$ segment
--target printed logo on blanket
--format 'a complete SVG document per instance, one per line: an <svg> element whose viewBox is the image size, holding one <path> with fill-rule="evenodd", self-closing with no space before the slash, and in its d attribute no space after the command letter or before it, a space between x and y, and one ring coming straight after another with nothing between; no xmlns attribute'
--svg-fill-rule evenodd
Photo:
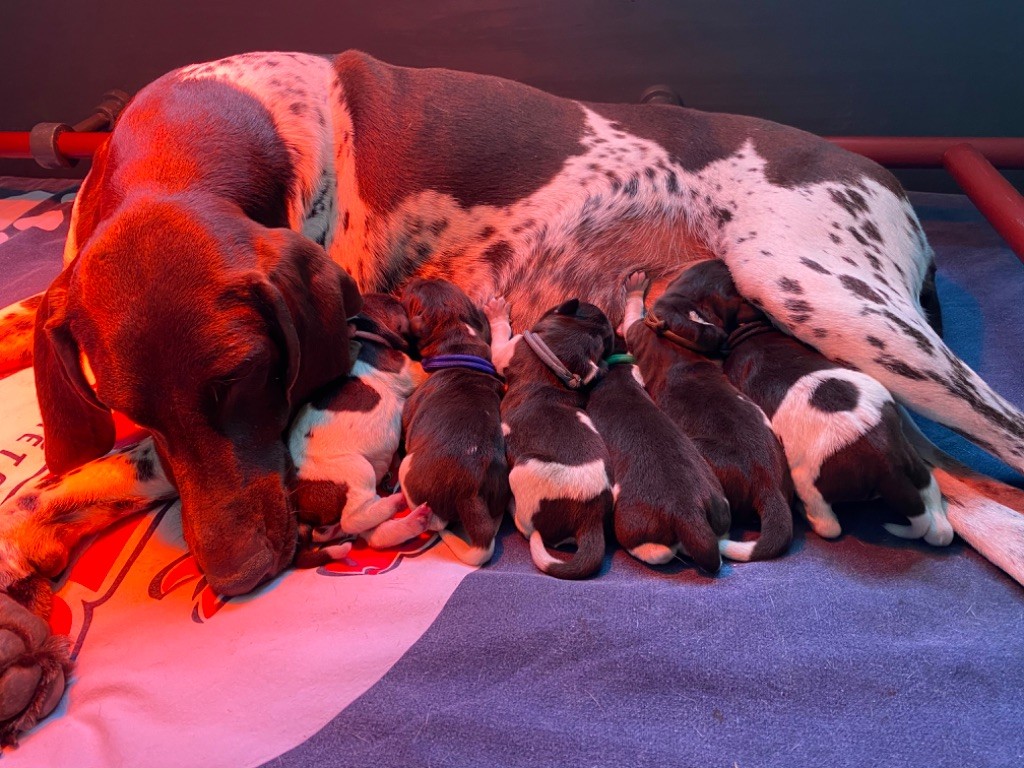
<svg viewBox="0 0 1024 768"><path fill-rule="evenodd" d="M427 535L393 551L377 552L357 543L347 560L312 571L288 571L255 594L225 601L213 596L184 546L177 501L114 526L80 552L58 588L51 623L55 631L71 635L78 665L66 699L53 716L23 738L19 748L3 756L7 766L126 764L230 766L260 764L303 742L382 677L431 624L463 578L472 571ZM0 500L45 471L31 370L0 381Z"/></svg>

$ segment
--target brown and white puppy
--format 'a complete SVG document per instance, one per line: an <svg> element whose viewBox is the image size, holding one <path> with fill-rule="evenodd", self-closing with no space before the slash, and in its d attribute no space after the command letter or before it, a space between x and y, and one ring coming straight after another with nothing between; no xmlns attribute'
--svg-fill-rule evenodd
<svg viewBox="0 0 1024 768"><path fill-rule="evenodd" d="M740 297L725 264L717 261L702 261L688 268L675 282L692 303L686 319L670 322L671 330L689 338L709 337L708 329L729 334L724 370L730 381L762 408L784 447L796 490L812 527L821 537L834 538L842 532L831 505L880 497L894 510L909 517L910 526L886 524L885 528L899 537L922 538L934 545L947 545L954 535L944 511L938 485L931 472L903 433L900 415L890 393L870 376L838 365L774 327L763 314Z"/></svg>
<svg viewBox="0 0 1024 768"><path fill-rule="evenodd" d="M599 571L605 554L604 528L614 505L611 458L602 438L584 410L587 388L600 371L599 363L612 349L612 328L604 313L594 306L572 299L547 312L526 335L512 337L507 305L503 299L493 299L486 305L495 357L509 386L502 404L502 428L505 432L516 527L529 539L532 559L540 571L559 578L580 580ZM550 548L565 543L574 543L578 549L567 561L552 555Z"/></svg>
<svg viewBox="0 0 1024 768"><path fill-rule="evenodd" d="M625 341L617 335L615 353L607 359L608 370L594 385L589 395L586 409L609 450L615 477L614 529L618 542L633 556L650 564L664 564L680 553L687 555L703 570L714 574L720 567L719 538L728 532L730 520L729 506L720 483L694 444L652 400L641 384L632 357L625 354Z"/></svg>
<svg viewBox="0 0 1024 768"><path fill-rule="evenodd" d="M401 446L402 412L408 398L425 377L420 365L409 358L409 321L400 301L383 293L364 296L363 311L352 320L353 338L360 343L359 351L349 375L319 392L299 413L290 430L288 444L296 469L296 482L292 496L299 522L321 529L314 533L318 541L329 541L342 535L358 535L374 548L394 547L425 531L430 510L423 504L406 517L394 518L408 504L400 492L382 498L376 491L390 469ZM325 548L325 553L335 558L340 551Z"/></svg>
<svg viewBox="0 0 1024 768"><path fill-rule="evenodd" d="M428 528L436 531L459 559L471 565L482 565L492 558L496 534L509 500L508 468L500 418L500 406L503 384L490 366L489 327L483 314L457 286L445 280L412 280L403 291L402 300L409 317L411 330L426 370L438 366L408 400L403 413L406 455L399 468L399 483L410 506L428 504L431 510ZM464 540L449 525L462 530Z"/></svg>
<svg viewBox="0 0 1024 768"><path fill-rule="evenodd" d="M762 410L730 385L719 363L694 350L689 340L665 330L677 327L683 317L701 341L723 340L722 330L689 318L690 306L678 280L672 282L652 308L651 318L644 322L644 293L648 284L645 275L633 275L627 283L625 335L629 351L635 355L648 391L657 404L696 445L721 482L734 516L756 512L761 520L761 535L753 542L720 541L722 555L735 560L759 560L779 556L787 550L792 540L792 484L783 449Z"/></svg>

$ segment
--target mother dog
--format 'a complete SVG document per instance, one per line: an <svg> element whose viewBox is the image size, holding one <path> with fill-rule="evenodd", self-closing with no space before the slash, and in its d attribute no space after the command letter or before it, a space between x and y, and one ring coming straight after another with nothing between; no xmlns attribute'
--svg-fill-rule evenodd
<svg viewBox="0 0 1024 768"><path fill-rule="evenodd" d="M600 305L616 325L622 318L621 281L641 268L654 278L654 297L688 260L714 255L726 261L741 293L791 334L882 381L903 403L959 431L1018 470L1024 470L1024 417L951 353L925 318L922 301L936 322L931 249L901 188L887 170L811 135L761 120L671 107L582 104L495 77L393 67L355 51L332 58L290 53L255 53L183 68L162 77L135 96L99 153L75 203L62 273L46 293L35 326L35 366L50 469L61 473L108 453L113 443L112 408L151 430L163 470L180 491L187 540L214 590L229 595L246 592L287 565L295 542L284 483L288 463L280 435L307 394L348 369L346 318L360 307L350 275L362 291L393 291L412 276L448 278L478 300L504 294L515 311L514 325L527 328L547 308L573 295ZM953 524L989 557L1021 578L1020 548L978 513ZM29 340L11 325L3 335L1 361L22 360ZM30 512L45 518L48 504Z"/></svg>

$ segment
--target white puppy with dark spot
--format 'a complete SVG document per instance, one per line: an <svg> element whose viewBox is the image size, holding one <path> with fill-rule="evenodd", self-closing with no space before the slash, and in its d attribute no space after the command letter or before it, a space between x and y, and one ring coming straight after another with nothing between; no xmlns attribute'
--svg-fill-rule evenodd
<svg viewBox="0 0 1024 768"><path fill-rule="evenodd" d="M380 294L365 295L362 313L352 320L353 335L361 345L349 376L326 389L301 409L290 431L288 445L297 469L297 482L291 494L300 522L319 528L313 534L313 542L330 541L342 535L360 535L371 547L385 548L399 545L425 531L431 510L423 504L406 517L394 517L408 505L402 492L382 498L377 489L391 468L401 443L401 420L405 402L425 376L420 365L408 357L409 321L399 300ZM302 552L295 561L300 565L314 565L344 556L346 545Z"/></svg>

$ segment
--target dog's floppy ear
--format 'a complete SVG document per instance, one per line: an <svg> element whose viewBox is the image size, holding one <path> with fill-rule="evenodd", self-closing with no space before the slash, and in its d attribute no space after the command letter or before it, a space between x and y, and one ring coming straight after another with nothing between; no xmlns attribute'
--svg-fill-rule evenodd
<svg viewBox="0 0 1024 768"><path fill-rule="evenodd" d="M272 246L260 261L267 279L258 288L269 314L268 320L272 325L271 333L282 350L282 357L288 368L285 376L289 403L295 405L305 401L314 390L349 372L349 319L362 309L362 299L354 280L314 242L290 230L275 230L270 240Z"/></svg>
<svg viewBox="0 0 1024 768"><path fill-rule="evenodd" d="M67 288L71 273L70 268L62 272L47 291L37 311L34 338L34 371L37 394L43 420L45 441L44 448L47 465L51 472L59 474L82 465L107 453L115 443L115 427L110 410L99 401L86 379L81 367L79 347L72 333L65 308Z"/></svg>

